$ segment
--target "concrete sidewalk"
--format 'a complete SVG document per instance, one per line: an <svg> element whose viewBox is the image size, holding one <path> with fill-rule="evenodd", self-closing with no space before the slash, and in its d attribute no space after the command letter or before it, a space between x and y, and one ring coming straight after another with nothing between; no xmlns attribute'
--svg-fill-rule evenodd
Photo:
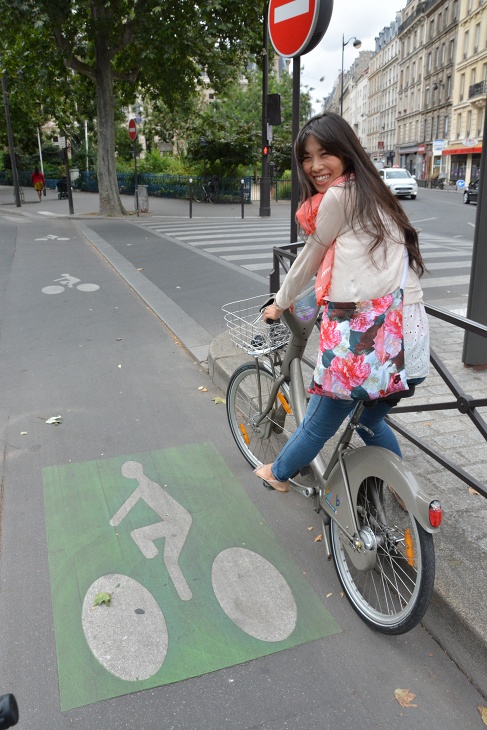
<svg viewBox="0 0 487 730"><path fill-rule="evenodd" d="M437 572L434 600L423 622L426 627L487 699L487 606L483 596L487 580L487 501L470 490L464 483L404 439L400 438L405 460L410 463L427 492L440 497L444 508L444 520L441 532L436 536ZM98 195L75 192L74 196L75 218L85 221L79 227L84 234L185 346L199 363L208 361L209 373L214 383L224 390L235 367L250 358L243 352L233 347L226 331L211 342L206 332L196 333L188 316L152 284L105 241L88 230L89 220L98 215ZM444 453L478 479L486 481L487 445L468 417L455 410L433 411L420 411L395 417L436 449ZM431 317L432 346L466 393L474 397L485 397L487 389L487 373L464 368L461 359L463 331ZM25 188L24 193L26 201L20 210L15 207L12 188L0 188L0 214L28 216L69 216L68 201L59 201L53 190L39 203L35 201L35 190ZM418 390L413 401L419 405L454 400L437 372L432 372L426 382ZM150 197L149 201L150 211L142 217L189 217L189 202ZM241 216L240 205L193 204L193 217L235 218ZM284 219L290 216L290 203L272 204L272 217ZM258 202L245 207L245 217L257 217L259 213ZM123 201L127 209L133 204L133 196L125 196ZM483 417L487 417L487 407L479 410ZM314 352L311 344L309 356L313 360Z"/></svg>

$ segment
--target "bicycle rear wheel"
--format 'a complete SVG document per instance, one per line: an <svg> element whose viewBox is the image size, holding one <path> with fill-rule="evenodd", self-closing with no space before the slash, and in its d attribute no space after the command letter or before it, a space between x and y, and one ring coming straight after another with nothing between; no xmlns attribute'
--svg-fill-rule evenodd
<svg viewBox="0 0 487 730"><path fill-rule="evenodd" d="M297 425L291 406L288 386L284 383L279 390L268 416L259 425L255 425L259 415L267 405L275 378L272 373L266 366L252 362L243 365L235 371L229 383L226 402L228 420L232 434L243 456L254 467L264 463L272 463Z"/></svg>
<svg viewBox="0 0 487 730"><path fill-rule="evenodd" d="M203 202L205 199L205 192L203 188L201 187L196 187L194 188L193 189L193 200L196 202Z"/></svg>
<svg viewBox="0 0 487 730"><path fill-rule="evenodd" d="M400 501L391 487L376 477L368 477L362 482L357 495L356 511L359 522L361 540L370 549L363 552L354 551L333 520L330 526L330 536L331 550L340 582L354 609L367 624L381 633L394 635L406 633L420 622L427 610L434 589L435 559L432 535L426 532Z"/></svg>

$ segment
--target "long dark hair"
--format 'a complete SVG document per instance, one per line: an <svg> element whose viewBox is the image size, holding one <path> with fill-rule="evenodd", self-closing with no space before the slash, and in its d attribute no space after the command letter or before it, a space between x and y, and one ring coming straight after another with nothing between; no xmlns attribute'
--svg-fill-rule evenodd
<svg viewBox="0 0 487 730"><path fill-rule="evenodd" d="M308 137L312 135L328 153L339 158L343 162L345 175L354 175L355 204L350 207L352 218L351 227L359 227L373 239L368 253L374 261L373 253L390 237L385 218L389 217L404 234L404 242L408 250L410 264L420 277L424 272L425 268L419 248L417 231L411 224L397 199L386 186L349 124L338 114L331 112L325 112L311 118L300 130L295 142L295 150L302 202L318 192L304 172L302 164L305 154L305 144Z"/></svg>

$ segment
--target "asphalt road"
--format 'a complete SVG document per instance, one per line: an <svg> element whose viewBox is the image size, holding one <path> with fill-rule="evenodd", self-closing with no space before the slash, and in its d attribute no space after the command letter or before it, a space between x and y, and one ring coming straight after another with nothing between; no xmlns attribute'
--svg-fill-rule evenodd
<svg viewBox="0 0 487 730"><path fill-rule="evenodd" d="M325 560L323 546L314 540L321 527L309 504L296 494L280 496L262 490L232 443L222 406L212 400L220 395L202 370L113 268L96 252L70 220L1 220L0 225L0 367L3 455L1 490L0 691L16 693L22 715L18 728L41 730L116 728L148 730L291 729L424 728L432 730L483 727L477 708L484 700L421 626L404 637L385 638L364 627L341 595L332 565ZM263 290L257 276L206 257L127 222L90 221L90 225L130 255L148 277L159 273L164 293L210 330L218 325L205 314L225 302ZM251 638L218 606L208 578L213 558L231 549L267 558L297 598L299 643L285 638L283 604L270 598L262 625L277 628L278 641ZM132 535L142 525L158 525L174 512L174 537L187 529L184 515L191 514L192 526L179 554L183 578L173 573L166 555L152 558L139 549ZM135 635L133 617L151 613L156 626L163 627L158 610L165 614L168 671L154 668L151 641L126 652ZM99 616L110 617L111 607L93 607L90 589L109 586L116 597L112 608L134 606L128 625L124 616L91 629ZM129 522L111 523L138 485L147 505ZM410 707L402 707L395 698L395 689L409 689L415 696ZM131 577L133 592L121 600L122 575ZM45 422L61 415L60 426ZM185 580L193 596L183 593ZM188 649L186 633L195 638ZM261 584L254 594L266 593Z"/></svg>

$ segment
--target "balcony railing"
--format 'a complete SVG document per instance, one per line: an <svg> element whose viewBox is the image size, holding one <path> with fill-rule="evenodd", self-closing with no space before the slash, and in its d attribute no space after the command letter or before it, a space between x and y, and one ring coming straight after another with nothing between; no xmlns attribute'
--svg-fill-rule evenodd
<svg viewBox="0 0 487 730"><path fill-rule="evenodd" d="M472 84L469 88L469 98L472 98L476 96L482 95L487 93L487 80L483 80L483 81Z"/></svg>

